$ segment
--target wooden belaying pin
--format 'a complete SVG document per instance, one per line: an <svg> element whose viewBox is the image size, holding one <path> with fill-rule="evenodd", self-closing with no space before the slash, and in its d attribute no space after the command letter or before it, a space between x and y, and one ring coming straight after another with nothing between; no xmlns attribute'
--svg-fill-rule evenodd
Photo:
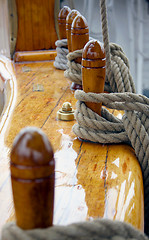
<svg viewBox="0 0 149 240"><path fill-rule="evenodd" d="M83 89L87 94L87 92L100 93L104 92L105 76L106 72L105 65L106 61L105 57L105 53L104 49L103 44L96 40L90 40L85 46L83 50L82 59L82 75ZM94 103L86 102L86 105L95 112L100 115L101 115L101 109L102 103Z"/></svg>
<svg viewBox="0 0 149 240"><path fill-rule="evenodd" d="M77 15L74 19L72 23L71 32L71 48L72 52L76 50L78 50L83 49L85 45L89 40L89 30L87 22L85 18L81 15ZM82 89L82 85L74 83L72 83L71 88L75 90L78 89ZM74 61L81 64L82 57L79 57Z"/></svg>
<svg viewBox="0 0 149 240"><path fill-rule="evenodd" d="M59 34L60 39L65 39L67 38L66 33L66 18L69 13L71 10L68 6L64 6L59 12L58 16L58 20Z"/></svg>
<svg viewBox="0 0 149 240"><path fill-rule="evenodd" d="M80 14L79 11L73 9L67 16L66 21L66 33L67 37L68 47L69 52L73 51L71 49L71 26L73 21L76 16Z"/></svg>
<svg viewBox="0 0 149 240"><path fill-rule="evenodd" d="M52 225L53 217L54 195L54 185L55 179L54 175L55 163L53 155L53 151L50 143L48 139L45 135L41 130L34 127L27 127L20 131L20 132L14 141L11 153L11 160L10 165L13 196L16 216L16 222L19 227L23 229L45 228Z"/></svg>
<svg viewBox="0 0 149 240"><path fill-rule="evenodd" d="M88 25L86 19L81 15L79 15L75 17L72 23L71 32L72 51L79 50L79 49L83 49L85 45L89 40L89 30ZM81 65L81 62L82 58L78 58L77 60L76 58L76 62L80 63Z"/></svg>

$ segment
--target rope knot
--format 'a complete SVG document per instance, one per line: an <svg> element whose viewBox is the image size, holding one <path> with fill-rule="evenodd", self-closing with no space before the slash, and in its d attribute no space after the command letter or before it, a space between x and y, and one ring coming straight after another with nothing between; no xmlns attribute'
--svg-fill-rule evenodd
<svg viewBox="0 0 149 240"><path fill-rule="evenodd" d="M110 43L110 65L108 61L107 60L106 67L106 82L110 84L111 90L110 92L135 92L135 89L134 85L129 69L129 64L128 60L121 47L118 45L114 43Z"/></svg>
<svg viewBox="0 0 149 240"><path fill-rule="evenodd" d="M138 95L134 93L127 92L121 93L102 93L98 94L94 93L86 93L78 89L75 93L75 97L79 100L77 103L77 109L75 114L78 124L73 125L73 130L76 135L83 139L88 140L93 142L106 143L119 143L124 142L128 144L131 144L134 149L142 169L144 179L145 195L145 209L146 213L148 212L149 208L147 202L148 202L149 182L149 163L148 165L149 154L149 99L142 95ZM101 117L86 106L85 102L93 102L97 103L102 102L103 106L106 106L107 108L121 110L125 111L125 115L121 114L119 119L112 114L106 109L102 107ZM144 219L147 219L149 214L146 214Z"/></svg>

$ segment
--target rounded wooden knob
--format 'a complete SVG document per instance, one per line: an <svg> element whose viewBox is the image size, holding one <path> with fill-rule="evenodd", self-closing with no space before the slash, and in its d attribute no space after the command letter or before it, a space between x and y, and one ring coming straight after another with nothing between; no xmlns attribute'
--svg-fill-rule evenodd
<svg viewBox="0 0 149 240"><path fill-rule="evenodd" d="M105 76L106 72L105 65L106 62L105 57L105 53L104 49L103 44L96 40L91 40L85 45L82 56L82 74L83 90L86 92L100 93L104 92ZM95 112L100 115L101 115L101 107L102 103L88 103L87 101L86 105Z"/></svg>
<svg viewBox="0 0 149 240"><path fill-rule="evenodd" d="M66 18L69 13L71 10L68 6L64 6L60 11L58 15L58 21L59 31L59 35L60 39L65 39L67 38L66 33Z"/></svg>
<svg viewBox="0 0 149 240"><path fill-rule="evenodd" d="M11 175L12 187L16 218L17 225L23 229L45 228L52 225L53 217L54 195L54 183L55 179L54 174L55 162L53 156L53 151L50 143L48 139L45 135L40 129L28 127L20 131L19 135L18 135L14 141L11 153L11 163L10 161Z"/></svg>
<svg viewBox="0 0 149 240"><path fill-rule="evenodd" d="M67 15L66 22L66 33L67 37L68 47L69 52L73 51L71 49L71 26L73 21L76 16L80 14L79 11L75 10L73 10Z"/></svg>
<svg viewBox="0 0 149 240"><path fill-rule="evenodd" d="M72 49L72 51L79 50L79 49L83 49L85 45L89 40L89 30L88 25L86 20L83 16L79 15L77 15L74 19L72 23L71 32ZM77 58L76 61L77 62L81 64L81 58Z"/></svg>

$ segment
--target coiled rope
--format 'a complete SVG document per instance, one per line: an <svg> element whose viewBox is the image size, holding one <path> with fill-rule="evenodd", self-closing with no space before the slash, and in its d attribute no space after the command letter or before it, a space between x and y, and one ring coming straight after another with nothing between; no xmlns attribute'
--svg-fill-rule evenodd
<svg viewBox="0 0 149 240"><path fill-rule="evenodd" d="M81 68L81 64L75 62L75 59L79 57L82 57L82 51L84 50L80 49L82 50L77 50L73 52L71 52L67 55L68 63L67 62L68 69L64 72L64 76L67 78L68 78L73 82L77 84L83 85L82 84L82 77Z"/></svg>
<svg viewBox="0 0 149 240"><path fill-rule="evenodd" d="M143 96L135 94L135 88L129 69L128 61L120 47L117 44L109 45L107 17L105 0L101 0L101 15L104 46L106 55L106 77L110 85L113 92L117 92L119 93L105 94L107 93L102 94L86 93L82 91L76 91L75 96L79 101L77 104L76 118L78 122L73 128L74 133L81 138L95 142L106 143L116 142L114 143L123 142L130 143L134 149L142 169L144 181L145 210L145 232L149 231L148 227L149 217L149 163L148 165L149 157L149 99ZM104 105L113 109L126 110L122 120L119 120L104 109L102 109L102 118L88 108L86 106L84 102L103 102ZM112 51L109 50L112 46Z"/></svg>
<svg viewBox="0 0 149 240"><path fill-rule="evenodd" d="M82 85L82 74L81 67L82 67L80 63L75 62L75 59L79 57L82 57L83 49L79 50L77 50L73 52L71 52L67 55L68 63L67 62L68 69L64 71L64 76L74 83ZM110 54L114 56L113 57L115 56L115 51L117 51L119 50L121 57L126 63L126 65L129 64L127 59L122 50L119 46L113 43L113 45L111 42L110 47ZM108 92L112 92L112 90L109 83L107 79L106 79L105 83L104 90ZM94 39L90 37L90 40Z"/></svg>
<svg viewBox="0 0 149 240"><path fill-rule="evenodd" d="M58 69L65 70L68 68L67 63L68 62L67 57L66 57L69 52L67 46L67 39L63 39L61 40L57 40L55 43L55 44L57 47L56 46L57 55L54 62L54 66Z"/></svg>
<svg viewBox="0 0 149 240"><path fill-rule="evenodd" d="M102 219L98 220L96 220L89 222L84 222L73 224L66 226L55 226L50 228L44 229L40 229L30 230L24 231L18 227L13 223L6 224L6 225L3 229L2 236L2 240L69 240L79 240L77 239L84 240L138 240L148 240L148 237L147 237L142 233L135 229L130 225L118 221L114 221Z"/></svg>

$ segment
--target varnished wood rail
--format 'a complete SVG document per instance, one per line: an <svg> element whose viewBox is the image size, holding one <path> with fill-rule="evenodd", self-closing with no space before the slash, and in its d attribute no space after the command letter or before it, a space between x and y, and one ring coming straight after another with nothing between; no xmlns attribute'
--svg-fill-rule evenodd
<svg viewBox="0 0 149 240"><path fill-rule="evenodd" d="M56 50L47 50L41 51L41 50L39 51L26 51L20 52L22 51L16 52L15 51L14 57L14 61L17 62L24 62L41 61L47 61L54 60L57 54Z"/></svg>
<svg viewBox="0 0 149 240"><path fill-rule="evenodd" d="M0 230L7 221L15 220L10 184L9 161L11 147L14 139L21 129L27 126L35 126L41 128L46 134L51 142L54 149L54 155L56 163L55 174L55 196L54 219L54 224L68 224L73 222L82 221L92 218L102 217L125 221L131 223L137 228L143 230L144 221L143 208L144 204L143 193L143 183L141 170L133 150L131 147L124 144L114 145L106 145L83 142L77 139L71 129L75 121L65 122L56 120L57 111L62 107L64 102L69 101L75 109L76 101L71 90L69 81L63 76L63 72L53 67L53 62L47 61L48 62L17 63L14 65L15 73L11 79L13 88L10 88L10 100L8 105L12 111L5 115L7 120L3 125L3 135L0 135L1 146L0 163L0 211L1 215L0 222ZM121 112L116 110L112 112L117 116L122 117ZM14 93L17 84L17 97Z"/></svg>

